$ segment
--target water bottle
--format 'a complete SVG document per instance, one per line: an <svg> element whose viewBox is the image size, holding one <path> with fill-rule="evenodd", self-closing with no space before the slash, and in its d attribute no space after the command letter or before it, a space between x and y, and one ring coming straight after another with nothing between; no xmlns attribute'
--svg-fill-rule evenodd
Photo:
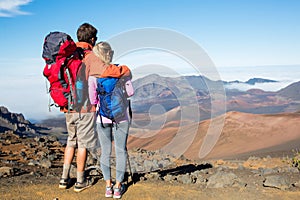
<svg viewBox="0 0 300 200"><path fill-rule="evenodd" d="M77 99L77 103L79 103L79 104L83 102L83 81L77 80L79 81L76 81L75 85L76 89Z"/></svg>

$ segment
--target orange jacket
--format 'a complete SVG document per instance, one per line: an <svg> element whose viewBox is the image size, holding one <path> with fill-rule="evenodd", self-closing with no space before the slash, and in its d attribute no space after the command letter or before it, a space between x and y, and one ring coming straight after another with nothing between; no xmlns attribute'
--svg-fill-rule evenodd
<svg viewBox="0 0 300 200"><path fill-rule="evenodd" d="M131 77L131 72L129 68L125 65L123 65L117 66L112 64L108 66L107 66L105 70L101 75L101 77L109 77L120 78L125 76L130 77Z"/></svg>

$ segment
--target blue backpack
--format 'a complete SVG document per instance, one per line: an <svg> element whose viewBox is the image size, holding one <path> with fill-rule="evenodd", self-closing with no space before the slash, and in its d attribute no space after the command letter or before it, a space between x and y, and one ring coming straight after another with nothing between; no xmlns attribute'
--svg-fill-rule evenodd
<svg viewBox="0 0 300 200"><path fill-rule="evenodd" d="M128 106L129 108L129 113L131 118L131 114L130 101L126 98L128 98L125 87L125 82L127 81L123 78L107 77L103 77L105 78L97 78L97 92L100 104L99 112L98 112L100 116L102 127L103 125L102 120L102 116L112 120L114 123L119 122L120 119L124 119L127 111Z"/></svg>

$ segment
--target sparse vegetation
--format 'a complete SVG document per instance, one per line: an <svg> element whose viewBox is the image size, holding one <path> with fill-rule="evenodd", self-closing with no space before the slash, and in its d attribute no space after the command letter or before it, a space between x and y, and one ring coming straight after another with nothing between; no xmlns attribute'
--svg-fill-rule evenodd
<svg viewBox="0 0 300 200"><path fill-rule="evenodd" d="M300 171L300 153L297 149L297 151L295 151L295 153L294 157L292 157L291 163L293 167L297 167Z"/></svg>

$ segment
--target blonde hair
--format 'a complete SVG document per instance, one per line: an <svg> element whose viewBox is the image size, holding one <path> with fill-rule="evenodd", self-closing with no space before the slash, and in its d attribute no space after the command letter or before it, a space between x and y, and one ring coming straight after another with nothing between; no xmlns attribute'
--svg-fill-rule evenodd
<svg viewBox="0 0 300 200"><path fill-rule="evenodd" d="M98 43L93 47L93 51L95 55L101 59L104 63L108 65L109 64L111 63L113 56L114 51L112 49L109 43L105 42L104 43L103 41Z"/></svg>

